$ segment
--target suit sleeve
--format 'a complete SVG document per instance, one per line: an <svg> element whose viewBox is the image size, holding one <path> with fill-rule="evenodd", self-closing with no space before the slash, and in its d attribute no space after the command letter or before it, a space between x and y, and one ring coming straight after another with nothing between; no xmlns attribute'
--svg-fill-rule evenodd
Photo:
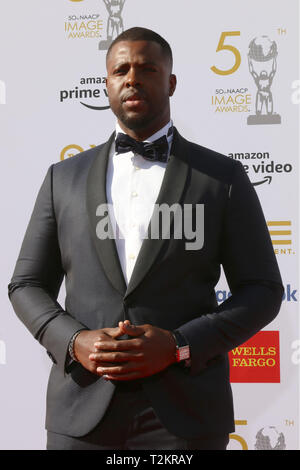
<svg viewBox="0 0 300 470"><path fill-rule="evenodd" d="M8 287L9 297L16 314L36 339L46 348L48 354L54 363L64 372L66 363L69 342L74 333L80 329L88 329L66 312L57 301L59 290L64 277L57 234L57 226L53 207L52 190L52 165L48 171L41 187L31 216L12 278Z"/></svg>
<svg viewBox="0 0 300 470"><path fill-rule="evenodd" d="M214 313L209 313L184 324L178 329L186 338L190 345L191 353L191 363L190 374L197 374L218 356L228 352L244 342L263 328L274 319L280 310L283 294L283 288L281 278L269 233L258 197L242 166L239 162L235 162L232 183L229 187L227 206L225 212L222 234L221 251L221 261L232 296L216 308Z"/></svg>

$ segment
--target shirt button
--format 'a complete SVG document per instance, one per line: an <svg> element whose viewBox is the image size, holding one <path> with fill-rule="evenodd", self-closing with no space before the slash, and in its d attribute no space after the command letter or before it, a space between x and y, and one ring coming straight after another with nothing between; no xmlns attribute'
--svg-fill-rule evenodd
<svg viewBox="0 0 300 470"><path fill-rule="evenodd" d="M132 259L130 260L135 259L135 255L134 254L130 254L129 257L129 259Z"/></svg>
<svg viewBox="0 0 300 470"><path fill-rule="evenodd" d="M137 197L138 195L136 191L132 191L131 195L133 196L131 197Z"/></svg>

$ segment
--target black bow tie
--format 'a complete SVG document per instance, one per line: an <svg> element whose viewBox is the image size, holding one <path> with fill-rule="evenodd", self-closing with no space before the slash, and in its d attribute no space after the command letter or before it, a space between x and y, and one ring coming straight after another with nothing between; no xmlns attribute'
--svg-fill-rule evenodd
<svg viewBox="0 0 300 470"><path fill-rule="evenodd" d="M167 162L168 156L168 152L169 148L167 139L165 135L153 142L143 142L137 141L126 134L118 133L116 138L115 145L116 152L121 153L132 151L142 156L147 160L154 161Z"/></svg>

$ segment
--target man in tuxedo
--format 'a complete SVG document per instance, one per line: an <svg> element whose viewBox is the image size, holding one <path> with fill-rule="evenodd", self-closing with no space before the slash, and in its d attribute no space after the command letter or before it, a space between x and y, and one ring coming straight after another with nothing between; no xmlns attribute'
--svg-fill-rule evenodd
<svg viewBox="0 0 300 470"><path fill-rule="evenodd" d="M266 224L257 196L241 164L215 152L185 140L173 125L170 114L170 98L176 89L176 78L172 71L172 54L169 44L159 35L145 28L131 28L116 38L107 52L107 89L111 108L117 119L115 131L106 143L50 167L38 195L9 289L10 298L16 313L35 337L46 349L53 362L48 385L46 427L48 431L47 449L225 449L234 426L232 395L229 380L228 351L242 343L274 319L280 308L283 291L280 275ZM199 207L205 208L202 223L203 243L187 246L190 237L185 231L180 238L177 232L177 211L195 229ZM219 279L222 265L232 294L223 304L218 306L214 289ZM161 207L176 208L162 224L164 231L167 225L170 237L163 236L157 215ZM66 286L65 310L56 300L63 278Z"/></svg>

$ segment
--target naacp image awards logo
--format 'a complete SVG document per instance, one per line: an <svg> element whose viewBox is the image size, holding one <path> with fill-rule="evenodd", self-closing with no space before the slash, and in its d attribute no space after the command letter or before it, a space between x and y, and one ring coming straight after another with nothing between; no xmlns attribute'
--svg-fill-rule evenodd
<svg viewBox="0 0 300 470"><path fill-rule="evenodd" d="M262 36L253 39L249 45L248 59L249 71L253 78L255 84L257 88L255 104L255 115L249 115L247 121L248 125L281 124L281 116L274 112L274 100L271 88L277 69L277 55L278 57L277 45L275 41L271 41L267 36Z"/></svg>
<svg viewBox="0 0 300 470"><path fill-rule="evenodd" d="M122 15L123 8L126 0L103 0L108 13L108 17L106 31L106 39L99 42L99 50L107 50L114 39L120 34L124 31L124 25Z"/></svg>

